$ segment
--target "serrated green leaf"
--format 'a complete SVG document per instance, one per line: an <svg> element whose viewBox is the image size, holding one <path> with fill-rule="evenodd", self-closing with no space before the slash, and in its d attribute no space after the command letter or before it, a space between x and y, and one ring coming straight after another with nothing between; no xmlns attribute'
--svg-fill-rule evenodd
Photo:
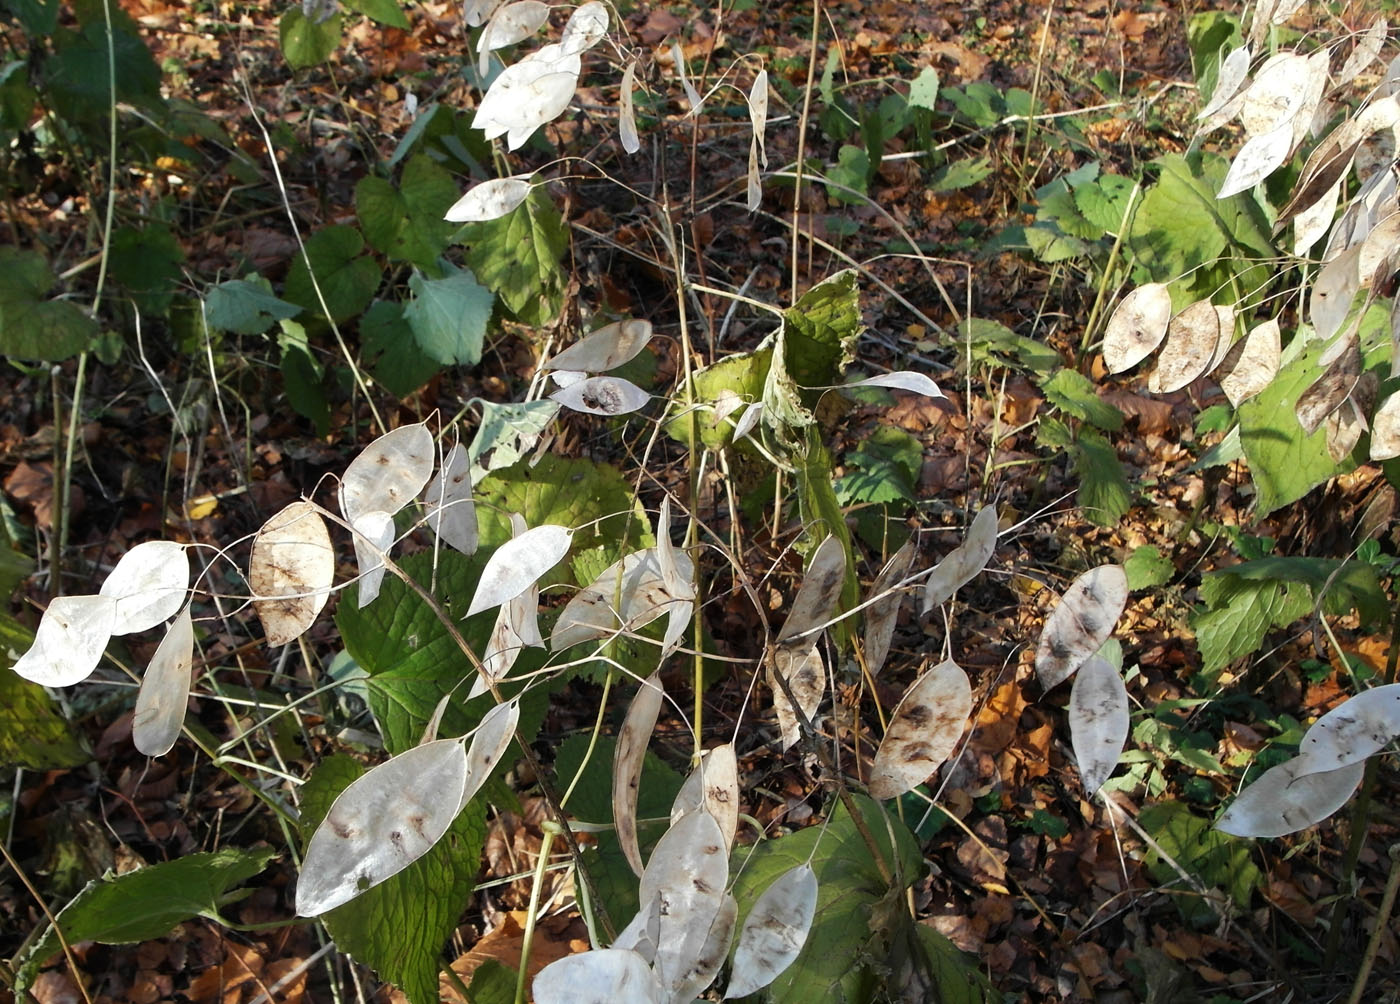
<svg viewBox="0 0 1400 1004"><path fill-rule="evenodd" d="M913 502L915 498L915 485L921 472L923 455L922 444L914 437L896 427L883 425L877 427L857 448L846 455L844 461L847 466L857 468L835 481L836 496L843 506L856 502Z"/></svg>
<svg viewBox="0 0 1400 1004"><path fill-rule="evenodd" d="M477 672L431 606L396 576L385 576L378 599L364 608L357 606L355 585L336 609L336 622L347 652L369 675L365 682L371 708L381 728L387 750L396 754L416 745L442 696L455 688L464 695ZM486 613L462 620L482 569L493 548L483 548L469 557L449 549L407 556L398 562L403 571L426 589L435 581L448 622L458 624L462 635L475 652L484 652L495 614ZM474 727L496 702L489 694L470 701L452 700L446 708L439 731L442 736L462 735ZM537 687L522 702L519 732L530 737L538 727L548 698L548 688ZM544 665L544 651L538 648L526 648L513 667L517 676L532 672ZM508 677L501 685L508 697L520 690L520 681Z"/></svg>
<svg viewBox="0 0 1400 1004"><path fill-rule="evenodd" d="M0 247L0 353L17 358L52 362L61 361L89 347L98 332L96 323L76 305L68 301L43 299L56 281L46 261L38 253L11 247Z"/></svg>
<svg viewBox="0 0 1400 1004"><path fill-rule="evenodd" d="M477 399L474 403L482 412L478 428L467 450L473 484L478 484L491 471L514 466L530 452L559 410L558 402L547 399L503 404Z"/></svg>
<svg viewBox="0 0 1400 1004"><path fill-rule="evenodd" d="M844 204L860 204L867 201L860 197L866 192L870 168L870 156L865 148L847 144L840 147L837 163L827 168L826 173L829 180L835 184L827 187L828 195L833 202Z"/></svg>
<svg viewBox="0 0 1400 1004"><path fill-rule="evenodd" d="M1147 853L1148 868L1158 881L1164 883L1179 881L1173 865L1178 865L1198 878L1206 888L1221 890L1229 897L1236 912L1248 911L1254 890L1260 887L1262 876L1251 860L1251 842L1231 837L1214 829L1210 820L1195 815L1186 804L1178 802L1163 802L1144 807L1139 816L1139 823L1174 861L1170 864L1150 848ZM1212 926L1219 921L1209 903L1199 897L1187 895L1172 897L1187 920L1197 927Z"/></svg>
<svg viewBox="0 0 1400 1004"><path fill-rule="evenodd" d="M1076 370L1066 368L1058 370L1040 385L1050 402L1072 416L1092 424L1105 431L1113 432L1121 429L1124 421L1122 413L1115 407L1101 399L1093 382Z"/></svg>
<svg viewBox="0 0 1400 1004"><path fill-rule="evenodd" d="M1201 596L1208 607L1191 618L1205 673L1213 673L1235 659L1259 650L1269 629L1286 625L1310 612L1313 600L1309 590L1300 583L1276 579L1250 580L1222 573L1210 573L1202 579Z"/></svg>
<svg viewBox="0 0 1400 1004"><path fill-rule="evenodd" d="M397 187L381 177L367 175L357 184L355 193L356 211L369 243L392 260L409 261L425 269L433 269L456 228L441 217L458 197L458 189L450 174L425 155L417 154L408 160Z"/></svg>
<svg viewBox="0 0 1400 1004"><path fill-rule="evenodd" d="M9 669L14 659L8 654L25 652L33 642L33 633L19 624L8 614L0 614L0 699L0 763L38 771L78 766L91 759L91 753L44 688L21 678Z"/></svg>
<svg viewBox="0 0 1400 1004"><path fill-rule="evenodd" d="M150 315L165 315L168 311L176 288L182 277L181 265L184 260L184 252L168 226L150 222L139 227L122 227L113 232L108 252L112 277L123 285L141 310Z"/></svg>
<svg viewBox="0 0 1400 1004"><path fill-rule="evenodd" d="M988 156L963 158L953 161L937 169L930 177L928 186L931 191L940 193L960 190L979 183L992 174L994 168Z"/></svg>
<svg viewBox="0 0 1400 1004"><path fill-rule="evenodd" d="M280 367L288 401L296 412L314 423L318 437L328 435L330 422L330 407L322 381L324 373L322 366L311 352L304 328L293 320L279 321L282 330L277 340L281 351Z"/></svg>
<svg viewBox="0 0 1400 1004"><path fill-rule="evenodd" d="M419 349L401 304L376 300L362 316L359 327L362 351L374 380L397 397L405 397L427 383L442 367Z"/></svg>
<svg viewBox="0 0 1400 1004"><path fill-rule="evenodd" d="M64 32L61 44L38 65L43 79L41 89L51 110L71 126L83 125L100 130L105 136L111 99L109 84L109 39L106 24L99 5L98 16L85 18L78 33ZM114 59L117 100L154 110L164 107L161 92L162 74L136 24L125 11L118 7L112 9L110 47Z"/></svg>
<svg viewBox="0 0 1400 1004"><path fill-rule="evenodd" d="M1078 482L1078 502L1087 518L1099 525L1106 526L1116 525L1132 506L1132 490L1115 450L1105 438L1092 429L1083 429L1070 449Z"/></svg>
<svg viewBox="0 0 1400 1004"><path fill-rule="evenodd" d="M410 28L410 24L402 8L396 0L345 0L346 7L364 15L381 24L405 30Z"/></svg>
<svg viewBox="0 0 1400 1004"><path fill-rule="evenodd" d="M506 308L517 321L536 326L546 325L557 318L562 308L567 278L560 264L568 244L562 218L543 185L533 188L524 202L509 214L496 220L463 225L456 239L467 245L466 260L480 282L499 296Z"/></svg>
<svg viewBox="0 0 1400 1004"><path fill-rule="evenodd" d="M1103 236L1104 229L1084 217L1076 204L1074 193L1069 190L1059 190L1042 200L1036 215L1038 221L1055 223L1064 234L1087 240L1096 240Z"/></svg>
<svg viewBox="0 0 1400 1004"><path fill-rule="evenodd" d="M380 283L382 273L379 265L364 253L364 240L357 229L343 225L332 225L312 234L305 242L307 255L326 302L330 318L338 324L362 312L371 301ZM314 316L324 316L304 258L295 254L289 268L284 291L285 300L302 307Z"/></svg>
<svg viewBox="0 0 1400 1004"><path fill-rule="evenodd" d="M189 854L176 860L153 865L90 882L56 917L68 944L94 940L108 944L134 943L162 937L178 924L198 916L220 921L219 908L230 899L230 890L262 871L277 852L269 847ZM16 990L28 989L40 966L62 946L52 925L21 960L16 973Z"/></svg>
<svg viewBox="0 0 1400 1004"><path fill-rule="evenodd" d="M775 1004L865 1000L878 979L878 972L890 949L889 913L878 909L891 890L883 880L869 850L843 806L837 805L826 828L812 827L747 848L736 848L731 858L731 874L735 876L733 892L739 904L738 930L761 892L781 874L808 861L809 857L818 881L818 900L813 922L800 956L768 989ZM857 794L855 800L884 859L899 875L903 886L914 882L924 870L917 843L903 822L887 817L875 802Z"/></svg>
<svg viewBox="0 0 1400 1004"><path fill-rule="evenodd" d="M857 273L852 268L837 273L812 287L791 307L784 311L781 344L787 371L798 384L805 388L835 384L853 357L854 347L862 329Z"/></svg>
<svg viewBox="0 0 1400 1004"><path fill-rule="evenodd" d="M321 919L340 950L374 969L381 977L400 987L412 1004L438 1004L438 976L440 955L473 891L486 831L484 803L478 798L471 800L439 842L411 865L347 903L322 915ZM355 759L337 755L321 762L301 790L301 832L306 842L328 812L336 796L366 771Z"/></svg>
<svg viewBox="0 0 1400 1004"><path fill-rule="evenodd" d="M1240 438L1256 490L1254 518L1262 518L1277 509L1301 498L1317 486L1354 466L1350 460L1340 464L1333 460L1327 447L1325 430L1321 428L1309 437L1299 424L1295 410L1299 396L1317 378L1322 345L1312 344L1298 358L1284 365L1271 383L1258 395L1244 402L1239 408Z"/></svg>
<svg viewBox="0 0 1400 1004"><path fill-rule="evenodd" d="M1073 190L1075 205L1084 219L1105 233L1116 233L1123 224L1134 184L1131 179L1115 174L1105 174L1092 183L1079 186Z"/></svg>
<svg viewBox="0 0 1400 1004"><path fill-rule="evenodd" d="M253 275L246 279L227 280L210 288L205 296L205 317L210 327L231 333L254 335L267 331L276 321L295 317L303 308L274 296L270 283L260 275Z"/></svg>
<svg viewBox="0 0 1400 1004"><path fill-rule="evenodd" d="M1011 366L1028 370L1034 373L1049 373L1062 365L1059 354L1049 347L1012 331L1000 322L983 318L967 318L956 335L961 364Z"/></svg>
<svg viewBox="0 0 1400 1004"><path fill-rule="evenodd" d="M474 365L480 361L486 329L490 319L494 298L490 290L478 284L470 272L452 269L442 279L429 279L417 272L408 280L414 298L403 310L419 349L428 357L442 364Z"/></svg>
<svg viewBox="0 0 1400 1004"><path fill-rule="evenodd" d="M1175 573L1174 565L1154 546L1141 546L1136 548L1123 563L1130 590L1134 591L1162 585L1169 581Z"/></svg>
<svg viewBox="0 0 1400 1004"><path fill-rule="evenodd" d="M342 16L338 13L321 22L306 18L299 4L288 8L279 22L279 36L282 51L292 69L302 69L318 65L327 59L340 44Z"/></svg>

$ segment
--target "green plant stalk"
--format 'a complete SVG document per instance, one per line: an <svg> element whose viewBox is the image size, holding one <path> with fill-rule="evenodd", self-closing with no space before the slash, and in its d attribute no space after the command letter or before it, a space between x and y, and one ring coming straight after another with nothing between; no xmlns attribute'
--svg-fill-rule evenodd
<svg viewBox="0 0 1400 1004"><path fill-rule="evenodd" d="M1081 359L1086 352L1096 332L1096 324L1106 298L1108 284L1120 251L1124 235L1128 228L1130 219L1135 209L1137 198L1141 188L1140 182L1135 182L1126 207L1101 277L1095 300L1085 327L1079 349Z"/></svg>
<svg viewBox="0 0 1400 1004"><path fill-rule="evenodd" d="M1029 111L1027 117L1022 159L1023 168L1029 161L1030 146L1035 127L1035 115L1043 72L1044 57L1048 36L1050 21L1055 5L1052 0L1047 4L1042 29L1042 34L1036 56Z"/></svg>
<svg viewBox="0 0 1400 1004"><path fill-rule="evenodd" d="M1340 888L1350 887L1354 881L1355 871L1368 829L1370 808L1378 767L1378 759L1372 756L1366 763L1359 795L1350 814L1351 830L1343 864ZM1334 966L1340 945L1341 929L1351 897L1340 895L1333 905L1330 917L1328 934L1324 950L1323 969L1328 971ZM1397 663L1400 659L1400 627L1395 620L1400 617L1400 593L1398 593L1392 610L1391 637L1383 680L1387 684L1395 682Z"/></svg>
<svg viewBox="0 0 1400 1004"><path fill-rule="evenodd" d="M544 821L541 845L538 855L526 920L522 938L520 968L517 974L515 1004L525 1004L528 966L541 890L553 841L558 831L556 826L548 821Z"/></svg>

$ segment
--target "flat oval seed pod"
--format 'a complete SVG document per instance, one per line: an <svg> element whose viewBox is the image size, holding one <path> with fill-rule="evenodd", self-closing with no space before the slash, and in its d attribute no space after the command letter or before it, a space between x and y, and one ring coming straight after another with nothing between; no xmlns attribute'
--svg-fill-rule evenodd
<svg viewBox="0 0 1400 1004"><path fill-rule="evenodd" d="M1246 400L1259 394L1269 385L1277 374L1281 355L1280 327L1275 317L1254 327L1246 336L1234 345L1216 369L1216 376L1228 400L1236 408Z"/></svg>
<svg viewBox="0 0 1400 1004"><path fill-rule="evenodd" d="M316 916L344 903L401 871L428 851L446 833L457 813L466 778L467 758L459 740L445 739L414 747L369 770L341 792L308 843L296 891L296 911L300 916Z"/></svg>
<svg viewBox="0 0 1400 1004"><path fill-rule="evenodd" d="M522 592L557 564L567 554L574 532L568 527L546 524L526 531L501 545L488 560L483 570L466 617L508 601Z"/></svg>
<svg viewBox="0 0 1400 1004"><path fill-rule="evenodd" d="M1068 716L1072 743L1086 796L1092 796L1115 769L1129 732L1130 714L1128 695L1119 671L1103 657L1095 655L1089 658L1079 670L1072 686Z"/></svg>
<svg viewBox="0 0 1400 1004"><path fill-rule="evenodd" d="M873 601L866 609L863 649L866 666L872 675L878 674L886 659L905 592L895 587L908 573L917 549L912 539L904 544L892 557L871 586L869 599Z"/></svg>
<svg viewBox="0 0 1400 1004"><path fill-rule="evenodd" d="M1295 414L1305 433L1310 436L1320 428L1327 417L1340 408L1356 385L1361 373L1362 359L1355 336L1348 339L1350 344L1342 346L1339 354L1300 395L1295 406Z"/></svg>
<svg viewBox="0 0 1400 1004"><path fill-rule="evenodd" d="M487 781L505 753L514 737L519 718L519 700L512 700L495 706L484 715L466 752L466 774L459 805L459 810L465 806Z"/></svg>
<svg viewBox="0 0 1400 1004"><path fill-rule="evenodd" d="M358 607L362 608L377 598L386 569L383 556L392 548L396 530L392 514L381 511L369 511L361 514L351 521L351 526L358 573Z"/></svg>
<svg viewBox="0 0 1400 1004"><path fill-rule="evenodd" d="M137 750L146 756L161 756L172 748L182 728L191 689L194 637L190 608L187 604L173 621L143 674L132 720L132 737Z"/></svg>
<svg viewBox="0 0 1400 1004"><path fill-rule="evenodd" d="M576 54L594 46L603 38L609 28L609 13L606 5L598 0L591 0L576 9L566 23L561 35L560 46L564 52Z"/></svg>
<svg viewBox="0 0 1400 1004"><path fill-rule="evenodd" d="M1292 121L1294 115L1304 101L1311 70L1307 57L1290 52L1281 52L1271 57L1262 64L1244 93L1239 116L1247 134L1252 137L1269 132Z"/></svg>
<svg viewBox="0 0 1400 1004"><path fill-rule="evenodd" d="M1349 83L1372 64L1380 54L1388 32L1388 22L1383 18L1376 21L1357 41L1355 46L1333 82L1333 86L1340 87Z"/></svg>
<svg viewBox="0 0 1400 1004"><path fill-rule="evenodd" d="M491 221L506 216L526 200L532 187L527 177L510 177L490 180L475 185L447 210L443 220L459 223Z"/></svg>
<svg viewBox="0 0 1400 1004"><path fill-rule="evenodd" d="M876 754L868 787L871 797L883 800L900 796L924 781L947 759L959 741L972 710L971 686L966 673L953 660L946 660L922 675L908 689L896 707Z"/></svg>
<svg viewBox="0 0 1400 1004"><path fill-rule="evenodd" d="M738 914L737 900L727 892L723 898L700 953L688 968L679 973L673 984L671 996L672 1001L690 1002L711 985L728 955Z"/></svg>
<svg viewBox="0 0 1400 1004"><path fill-rule="evenodd" d="M704 951L711 927L723 903L728 875L728 853L717 822L703 810L687 814L670 827L657 844L639 883L639 902L660 898L660 920L654 968L664 988L671 994L684 980Z"/></svg>
<svg viewBox="0 0 1400 1004"><path fill-rule="evenodd" d="M974 519L962 544L948 555L933 569L925 583L923 595L922 610L924 614L951 598L956 591L982 571L994 553L998 526L998 516L994 505L983 506Z"/></svg>
<svg viewBox="0 0 1400 1004"><path fill-rule="evenodd" d="M805 862L781 875L763 891L746 917L736 950L730 982L725 993L725 999L748 995L768 985L788 968L796 958L805 943L815 912L818 888L816 877L809 863Z"/></svg>
<svg viewBox="0 0 1400 1004"><path fill-rule="evenodd" d="M1148 388L1152 393L1161 394L1182 389L1204 373L1215 355L1216 349L1222 335L1219 316L1213 304L1206 299L1192 304L1175 316L1168 324L1166 340L1159 355L1157 368L1148 376Z"/></svg>
<svg viewBox="0 0 1400 1004"><path fill-rule="evenodd" d="M561 958L540 969L532 982L532 993L535 1004L663 1004L663 994L655 974L640 954L630 950L610 948L589 951Z"/></svg>
<svg viewBox="0 0 1400 1004"><path fill-rule="evenodd" d="M1303 736L1297 761L1299 774L1333 770L1363 760L1384 748L1400 734L1400 682L1372 688L1350 698L1317 720Z"/></svg>
<svg viewBox="0 0 1400 1004"><path fill-rule="evenodd" d="M501 2L501 0L466 0L464 8L464 15L465 23L472 27L479 27L486 22L490 15Z"/></svg>
<svg viewBox="0 0 1400 1004"><path fill-rule="evenodd" d="M100 587L100 595L111 597L117 604L112 634L123 635L146 630L164 622L178 612L185 603L189 579L189 560L184 545L175 542L154 540L139 544L124 554Z"/></svg>
<svg viewBox="0 0 1400 1004"><path fill-rule="evenodd" d="M1335 256L1318 271L1309 299L1309 315L1318 336L1325 340L1335 335L1350 312L1352 302L1361 285L1358 267L1362 244L1355 244Z"/></svg>
<svg viewBox="0 0 1400 1004"><path fill-rule="evenodd" d="M1223 199L1252 188L1270 175L1288 160L1293 148L1294 128L1291 121L1286 121L1277 128L1255 136L1248 140L1235 156L1217 194L1217 199Z"/></svg>
<svg viewBox="0 0 1400 1004"><path fill-rule="evenodd" d="M1400 455L1400 394L1392 393L1374 414L1371 421L1370 458L1376 461L1384 461Z"/></svg>
<svg viewBox="0 0 1400 1004"><path fill-rule="evenodd" d="M478 547L478 526L472 492L468 451L458 442L445 456L440 471L430 480L424 500L428 526L445 543L464 554L473 554Z"/></svg>
<svg viewBox="0 0 1400 1004"><path fill-rule="evenodd" d="M469 695L469 700L489 690L492 685L505 678L524 647L542 646L538 628L538 613L539 593L538 586L532 584L522 593L501 605L485 650L481 658L481 669Z"/></svg>
<svg viewBox="0 0 1400 1004"><path fill-rule="evenodd" d="M1133 290L1120 301L1109 321L1105 332L1102 349L1105 366L1110 374L1122 372L1136 365L1156 350L1166 335L1171 316L1171 299L1167 287L1160 283L1148 283Z"/></svg>
<svg viewBox="0 0 1400 1004"><path fill-rule="evenodd" d="M656 547L628 554L607 568L588 586L571 598L557 620L551 634L550 647L555 651L592 640L609 637L620 631L635 631L679 606L683 610L682 627L692 611L694 590L688 586L680 596L673 595L667 587ZM684 551L675 551L673 555L678 575L688 584L694 573L693 562Z"/></svg>
<svg viewBox="0 0 1400 1004"><path fill-rule="evenodd" d="M779 645L774 648L769 670L771 687L782 739L782 748L784 752L796 744L801 734L801 721L789 701L786 693L773 677L780 675L785 679L806 719L815 724L815 715L826 692L826 676L822 659L815 642L805 645L801 642Z"/></svg>
<svg viewBox="0 0 1400 1004"><path fill-rule="evenodd" d="M1250 46L1244 45L1233 50L1220 63L1215 86L1209 102L1197 115L1198 120L1209 118L1222 108L1236 95L1247 74L1251 58Z"/></svg>
<svg viewBox="0 0 1400 1004"><path fill-rule="evenodd" d="M1352 452L1360 441L1366 427L1366 421L1363 413L1359 408L1355 397L1350 397L1335 411L1324 420L1323 429L1328 451L1335 462L1342 463Z"/></svg>
<svg viewBox="0 0 1400 1004"><path fill-rule="evenodd" d="M1242 837L1277 837L1301 830L1330 816L1348 800L1359 785L1364 771L1364 762L1360 761L1338 769L1324 772L1300 774L1300 757L1269 769L1243 791L1214 825L1223 832Z"/></svg>
<svg viewBox="0 0 1400 1004"><path fill-rule="evenodd" d="M618 935L611 947L615 949L624 949L637 952L650 965L654 960L659 936L660 914L660 897L654 897L640 909L631 922Z"/></svg>
<svg viewBox="0 0 1400 1004"><path fill-rule="evenodd" d="M518 0L496 9L478 41L478 47L484 51L490 51L512 45L524 40L535 33L548 19L551 6L538 0Z"/></svg>
<svg viewBox="0 0 1400 1004"><path fill-rule="evenodd" d="M632 92L634 84L636 63L630 60L625 70L620 84L619 105L619 138L624 151L630 154L638 152L641 146L636 124Z"/></svg>
<svg viewBox="0 0 1400 1004"><path fill-rule="evenodd" d="M663 498L658 518L656 556L663 587L672 601L669 608L667 629L663 641L663 659L678 645L691 618L696 594L693 580L694 568L689 556L676 552L670 534L670 494ZM685 574L681 570L682 560L686 568Z"/></svg>
<svg viewBox="0 0 1400 1004"><path fill-rule="evenodd" d="M613 767L612 802L613 816L620 848L633 871L640 877L644 871L636 830L636 807L644 757L658 717L664 694L658 671L643 682L630 704L616 743Z"/></svg>
<svg viewBox="0 0 1400 1004"><path fill-rule="evenodd" d="M842 390L860 387L875 387L895 389L916 393L933 398L942 398L946 397L933 380L924 374L912 371L897 371L866 378L842 385Z"/></svg>
<svg viewBox="0 0 1400 1004"><path fill-rule="evenodd" d="M732 850L738 822L739 806L739 794L736 758L732 744L725 744L704 752L699 764L691 771L674 800L669 819L673 825L686 813L702 808L715 819L724 835L727 849Z"/></svg>
<svg viewBox="0 0 1400 1004"><path fill-rule="evenodd" d="M1305 257L1316 243L1327 231L1335 216L1343 184L1336 182L1313 202L1302 208L1292 219L1294 230L1294 254L1298 257Z"/></svg>
<svg viewBox="0 0 1400 1004"><path fill-rule="evenodd" d="M689 79L686 70L685 57L679 41L673 41L670 51L673 66L680 80L690 106L690 114L696 114L699 110L703 100Z"/></svg>
<svg viewBox="0 0 1400 1004"><path fill-rule="evenodd" d="M371 443L346 467L339 490L342 513L349 523L368 512L380 511L395 514L422 492L432 473L436 458L432 435L423 423L393 429Z"/></svg>
<svg viewBox="0 0 1400 1004"><path fill-rule="evenodd" d="M1128 589L1126 576L1121 566L1110 564L1097 567L1080 575L1067 589L1045 623L1036 652L1036 671L1043 689L1047 692L1067 678L1101 647L1111 633L1126 604Z"/></svg>
<svg viewBox="0 0 1400 1004"><path fill-rule="evenodd" d="M747 98L748 107L755 140L758 146L760 164L765 170L768 166L768 159L766 155L765 133L768 110L768 75L766 70L759 70Z"/></svg>
<svg viewBox="0 0 1400 1004"><path fill-rule="evenodd" d="M762 196L759 145L756 135L751 141L746 179L746 206L750 213L757 210L761 203Z"/></svg>
<svg viewBox="0 0 1400 1004"><path fill-rule="evenodd" d="M630 319L609 324L591 333L540 365L543 371L604 372L622 365L638 355L650 340L653 332L651 323L643 319Z"/></svg>
<svg viewBox="0 0 1400 1004"><path fill-rule="evenodd" d="M650 394L623 378L607 376L595 376L560 388L550 395L550 399L572 410L611 417L638 411L650 401Z"/></svg>
<svg viewBox="0 0 1400 1004"><path fill-rule="evenodd" d="M13 671L24 679L48 687L66 687L85 680L95 669L111 637L116 616L117 602L109 596L55 596L44 611L32 645L12 666Z"/></svg>
<svg viewBox="0 0 1400 1004"><path fill-rule="evenodd" d="M312 503L297 500L266 521L253 540L248 577L255 611L263 626L268 645L276 647L293 641L312 625L327 601L334 577L335 557L324 521Z"/></svg>
<svg viewBox="0 0 1400 1004"><path fill-rule="evenodd" d="M814 643L817 636L816 629L831 619L845 581L846 571L846 553L842 542L834 535L828 535L813 553L787 618L777 637L780 642L800 639Z"/></svg>

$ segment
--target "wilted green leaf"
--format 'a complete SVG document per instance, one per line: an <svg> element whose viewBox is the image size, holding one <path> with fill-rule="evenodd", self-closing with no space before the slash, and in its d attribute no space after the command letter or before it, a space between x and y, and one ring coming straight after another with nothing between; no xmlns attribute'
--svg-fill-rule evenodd
<svg viewBox="0 0 1400 1004"><path fill-rule="evenodd" d="M488 471L514 466L529 453L559 410L558 403L547 398L523 402L502 404L479 399L473 402L482 412L476 433L468 447L468 458L471 463L471 476L474 484L480 483Z"/></svg>
<svg viewBox="0 0 1400 1004"><path fill-rule="evenodd" d="M244 850L229 848L216 852L197 853L89 883L56 917L68 944L94 940L109 944L134 943L163 937L176 925L198 916L221 922L220 907L237 896L229 891L261 871L277 851L267 847ZM57 933L50 926L17 966L17 990L29 987L40 966L61 948Z"/></svg>
<svg viewBox="0 0 1400 1004"><path fill-rule="evenodd" d="M1049 347L1032 339L1017 334L999 322L982 318L967 318L957 336L957 346L962 364L1008 366L1025 369L1035 373L1049 373L1061 365L1059 354Z"/></svg>
<svg viewBox="0 0 1400 1004"><path fill-rule="evenodd" d="M340 44L342 16L338 13L321 23L306 17L302 12L301 6L297 4L287 8L279 23L280 44L285 58L293 69L303 69L323 63Z"/></svg>
<svg viewBox="0 0 1400 1004"><path fill-rule="evenodd" d="M827 178L836 184L827 187L828 194L833 202L845 204L860 204L867 200L859 197L865 194L870 170L870 158L865 148L848 144L841 147L838 153L838 162L827 169Z"/></svg>
<svg viewBox="0 0 1400 1004"><path fill-rule="evenodd" d="M320 918L340 950L374 969L383 978L400 987L413 1004L438 1004L438 959L473 891L486 829L483 800L471 800L440 841L408 867ZM321 761L301 790L301 832L304 841L309 839L341 791L365 772L363 767L350 757L338 755Z"/></svg>
<svg viewBox="0 0 1400 1004"><path fill-rule="evenodd" d="M381 268L375 261L364 254L364 240L357 229L343 225L332 225L313 234L305 241L307 256L326 302L330 318L339 323L362 312L373 298L381 280ZM289 268L284 291L284 299L305 308L311 315L324 316L305 261L301 255L294 255Z"/></svg>
<svg viewBox="0 0 1400 1004"><path fill-rule="evenodd" d="M453 269L442 279L429 279L416 272L408 281L414 296L403 312L418 345L425 355L443 364L473 365L480 361L486 329L490 319L494 298L490 290L478 284L470 272Z"/></svg>
<svg viewBox="0 0 1400 1004"><path fill-rule="evenodd" d="M302 308L276 297L269 282L260 275L252 275L247 279L228 280L209 288L205 300L205 316L210 327L231 333L252 335L264 333L278 320L289 319L301 312Z"/></svg>
<svg viewBox="0 0 1400 1004"><path fill-rule="evenodd" d="M48 300L44 298L56 281L46 261L38 253L0 246L0 353L17 358L55 362L65 359L87 348L98 333L96 323L75 304L64 300Z"/></svg>
<svg viewBox="0 0 1400 1004"><path fill-rule="evenodd" d="M951 192L972 186L986 179L994 170L989 156L962 158L951 162L937 169L929 179L929 189L934 192Z"/></svg>
<svg viewBox="0 0 1400 1004"><path fill-rule="evenodd" d="M694 406L699 409L695 417L701 443L712 449L728 446L732 441L732 432L748 404L761 400L773 355L772 348L762 348L752 352L732 355L695 372L692 377ZM689 443L691 423L684 393L677 393L672 411L675 416L666 425L666 434L683 443ZM717 414L715 408L723 404L731 405L723 417Z"/></svg>
<svg viewBox="0 0 1400 1004"><path fill-rule="evenodd" d="M501 219L464 225L456 238L467 246L466 261L480 282L498 295L515 319L530 325L541 326L553 321L562 309L567 280L560 263L569 244L560 214L543 186L533 187L524 203Z"/></svg>

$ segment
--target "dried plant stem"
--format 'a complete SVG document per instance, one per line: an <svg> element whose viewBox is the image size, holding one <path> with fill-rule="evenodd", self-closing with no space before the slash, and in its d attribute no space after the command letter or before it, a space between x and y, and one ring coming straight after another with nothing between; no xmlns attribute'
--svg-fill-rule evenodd
<svg viewBox="0 0 1400 1004"><path fill-rule="evenodd" d="M819 0L813 0L809 59L801 113L798 124L796 162L794 170L794 187L791 229L791 302L795 304L799 297L799 222L802 200L802 185L805 154L805 138L809 120L811 99L814 81L821 8Z"/></svg>
<svg viewBox="0 0 1400 1004"><path fill-rule="evenodd" d="M0 853L37 903L54 930L73 976L73 981L87 1004L92 1004L92 999L83 983L82 976L71 948L48 905L39 894L26 874L12 856L4 842L0 842Z"/></svg>
<svg viewBox="0 0 1400 1004"><path fill-rule="evenodd" d="M1381 938L1389 923L1390 916L1394 907L1397 891L1400 887L1400 844L1393 844L1389 850L1390 866L1387 881L1373 930L1347 1004L1358 1004L1361 1000L1378 952Z"/></svg>

